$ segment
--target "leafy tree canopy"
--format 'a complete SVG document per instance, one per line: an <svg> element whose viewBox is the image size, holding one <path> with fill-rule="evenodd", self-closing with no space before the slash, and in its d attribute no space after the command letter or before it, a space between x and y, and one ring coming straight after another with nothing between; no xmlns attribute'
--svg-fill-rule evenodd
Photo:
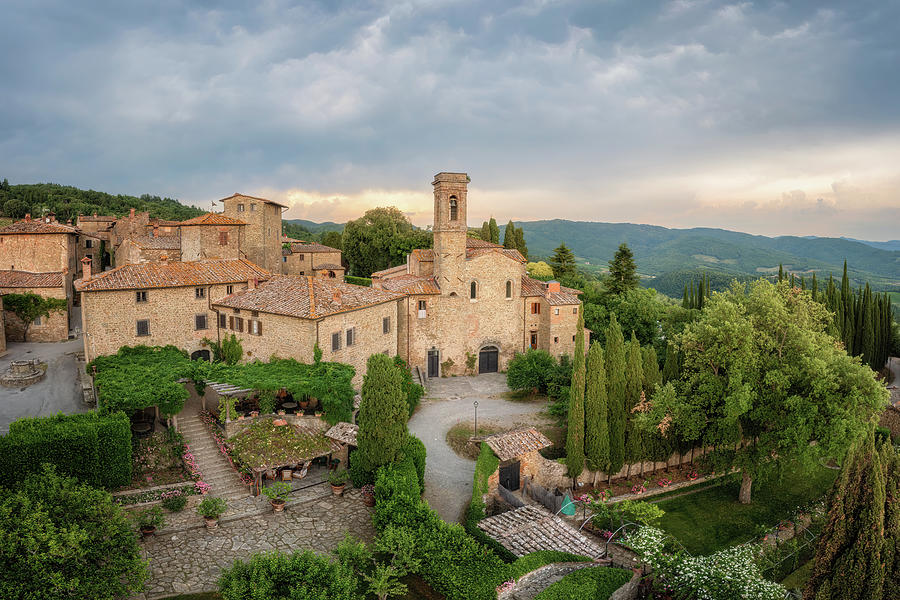
<svg viewBox="0 0 900 600"><path fill-rule="evenodd" d="M689 324L677 339L684 365L680 379L667 385L654 395L645 427L674 432L685 439L718 447L710 457L721 466L735 466L744 472L739 500L749 503L752 480L762 470L789 461L829 458L842 459L852 441L861 436L873 415L884 407L888 392L876 381L871 370L847 354L825 330L831 318L827 310L807 293L784 282L776 285L761 279L746 288L736 282L729 291L713 295L697 322Z"/></svg>
<svg viewBox="0 0 900 600"><path fill-rule="evenodd" d="M414 228L407 217L397 207L380 207L366 211L363 217L347 222L342 237L343 256L349 262L351 275L367 277L374 272L402 264L411 250L418 248L431 248L433 241L432 232Z"/></svg>
<svg viewBox="0 0 900 600"><path fill-rule="evenodd" d="M542 260L537 262L531 262L527 263L526 268L527 274L531 277L542 281L546 281L553 278L553 270L551 266Z"/></svg>
<svg viewBox="0 0 900 600"><path fill-rule="evenodd" d="M66 299L44 297L30 292L22 294L7 294L3 296L3 306L5 310L10 310L24 323L23 340L27 340L27 333L29 328L38 317L50 317L50 311L61 311L66 310L68 304Z"/></svg>

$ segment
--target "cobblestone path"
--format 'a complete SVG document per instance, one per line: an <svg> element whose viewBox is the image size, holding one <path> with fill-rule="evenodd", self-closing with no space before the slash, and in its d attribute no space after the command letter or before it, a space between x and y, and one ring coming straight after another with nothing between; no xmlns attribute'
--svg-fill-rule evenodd
<svg viewBox="0 0 900 600"><path fill-rule="evenodd" d="M190 412L186 410L179 428L187 443L203 476L203 480L211 486L210 495L224 498L229 502L249 496L249 487L241 483L238 475L216 445L206 426L200 419L196 412Z"/></svg>
<svg viewBox="0 0 900 600"><path fill-rule="evenodd" d="M203 528L156 536L141 542L143 556L149 560L151 573L144 593L136 597L143 600L151 600L181 593L191 593L215 590L217 579L222 568L230 566L235 559L244 558L256 552L276 550L285 551L309 549L319 552L328 552L339 543L347 532L367 542L373 540L374 530L371 520L371 509L363 504L358 490L348 490L343 497L327 497L287 507L283 514L270 513L221 523L217 529L210 531Z"/></svg>

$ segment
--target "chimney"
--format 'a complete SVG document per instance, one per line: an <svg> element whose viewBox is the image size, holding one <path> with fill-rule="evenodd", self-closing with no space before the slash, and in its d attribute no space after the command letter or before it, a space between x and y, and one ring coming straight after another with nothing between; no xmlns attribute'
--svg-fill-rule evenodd
<svg viewBox="0 0 900 600"><path fill-rule="evenodd" d="M130 209L129 218L132 219L135 217L135 208L132 208Z"/></svg>
<svg viewBox="0 0 900 600"><path fill-rule="evenodd" d="M560 293L560 283L555 280L551 280L546 283L545 295L548 295L552 293Z"/></svg>
<svg viewBox="0 0 900 600"><path fill-rule="evenodd" d="M254 290L257 288L258 284L258 278L251 278L249 279L248 280L248 284L247 289L250 290Z"/></svg>
<svg viewBox="0 0 900 600"><path fill-rule="evenodd" d="M81 261L82 265L83 273L82 281L89 281L92 276L92 261L90 257L85 256Z"/></svg>
<svg viewBox="0 0 900 600"><path fill-rule="evenodd" d="M25 218L25 222L30 222L31 220L31 215L30 213L26 213Z"/></svg>
<svg viewBox="0 0 900 600"><path fill-rule="evenodd" d="M342 294L340 290L338 289L334 289L332 298L334 303L341 303Z"/></svg>
<svg viewBox="0 0 900 600"><path fill-rule="evenodd" d="M168 261L168 255L166 254L162 254L159 259L159 261L161 264L166 265Z"/></svg>
<svg viewBox="0 0 900 600"><path fill-rule="evenodd" d="M98 215L98 213L96 212L95 213L94 211L93 216L95 219Z"/></svg>
<svg viewBox="0 0 900 600"><path fill-rule="evenodd" d="M159 234L158 233L159 226L158 223L153 223L152 237L157 238Z"/></svg>

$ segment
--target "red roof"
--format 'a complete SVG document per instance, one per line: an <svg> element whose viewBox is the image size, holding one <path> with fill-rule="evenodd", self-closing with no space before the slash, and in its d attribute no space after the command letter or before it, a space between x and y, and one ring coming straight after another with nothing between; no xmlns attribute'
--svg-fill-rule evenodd
<svg viewBox="0 0 900 600"><path fill-rule="evenodd" d="M0 235L13 234L77 234L81 232L77 228L57 223L45 223L39 220L21 220L13 223L1 229L0 230Z"/></svg>
<svg viewBox="0 0 900 600"><path fill-rule="evenodd" d="M341 252L340 250L321 244L313 242L292 242L290 246L291 253L337 253Z"/></svg>
<svg viewBox="0 0 900 600"><path fill-rule="evenodd" d="M272 275L246 259L232 259L230 260L209 260L182 262L146 263L125 265L97 275L86 281L82 279L75 282L75 286L78 291L98 291L132 289L178 287L232 283L243 282L253 279L267 279Z"/></svg>
<svg viewBox="0 0 900 600"><path fill-rule="evenodd" d="M547 283L532 278L523 274L521 286L521 296L526 297L532 297L539 296L544 297L550 305L575 305L580 303L578 295L583 293L581 290L560 286L560 292L547 293Z"/></svg>
<svg viewBox="0 0 900 600"><path fill-rule="evenodd" d="M226 200L244 198L253 200L257 200L262 202L272 204L286 208L289 206L271 200L259 197L250 196L245 194L239 193L235 193L229 196L218 201L223 202Z"/></svg>
<svg viewBox="0 0 900 600"><path fill-rule="evenodd" d="M242 309L309 319L313 319L397 300L403 295L370 287L353 285L332 279L319 277L282 275L277 276L253 289L239 291L214 304L232 308Z"/></svg>
<svg viewBox="0 0 900 600"><path fill-rule="evenodd" d="M380 280L383 289L413 295L437 295L441 293L439 287L433 277L425 277L409 274L387 278Z"/></svg>
<svg viewBox="0 0 900 600"><path fill-rule="evenodd" d="M467 237L466 240L466 248L502 248L503 246L499 244L494 244L494 243L483 240L477 238Z"/></svg>
<svg viewBox="0 0 900 600"><path fill-rule="evenodd" d="M217 213L210 212L205 214L176 224L180 226L224 226L231 225L238 226L247 225L246 222Z"/></svg>
<svg viewBox="0 0 900 600"><path fill-rule="evenodd" d="M45 288L62 287L64 284L63 272L33 272L13 270L0 270L0 288Z"/></svg>

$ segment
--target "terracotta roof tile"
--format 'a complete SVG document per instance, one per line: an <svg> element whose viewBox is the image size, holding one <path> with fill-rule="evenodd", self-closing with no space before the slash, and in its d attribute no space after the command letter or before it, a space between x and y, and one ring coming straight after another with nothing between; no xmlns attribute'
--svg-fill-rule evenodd
<svg viewBox="0 0 900 600"><path fill-rule="evenodd" d="M39 220L20 220L0 229L0 235L13 234L77 234L81 232L75 227L70 226L58 223L45 223Z"/></svg>
<svg viewBox="0 0 900 600"><path fill-rule="evenodd" d="M313 270L343 270L344 268L341 264L328 263L324 263L316 266Z"/></svg>
<svg viewBox="0 0 900 600"><path fill-rule="evenodd" d="M472 249L473 248L502 248L502 245L475 238L467 237L466 240L466 248Z"/></svg>
<svg viewBox="0 0 900 600"><path fill-rule="evenodd" d="M370 276L374 278L379 277L385 277L394 275L398 275L407 274L408 268L408 264L404 263L404 264L393 267L379 271L373 272Z"/></svg>
<svg viewBox="0 0 900 600"><path fill-rule="evenodd" d="M551 441L534 428L523 428L488 436L484 440L502 462L552 445Z"/></svg>
<svg viewBox="0 0 900 600"><path fill-rule="evenodd" d="M425 262L434 261L434 253L433 249L414 249L411 253L415 255L417 259L421 262Z"/></svg>
<svg viewBox="0 0 900 600"><path fill-rule="evenodd" d="M604 553L600 545L558 517L543 509L532 505L527 505L517 509L489 517L478 522L477 526L514 554L521 557L532 552L543 550L551 550L591 557L596 559L602 557Z"/></svg>
<svg viewBox="0 0 900 600"><path fill-rule="evenodd" d="M340 252L340 250L317 243L313 242L295 242L291 244L291 253L322 253L326 252L331 253L335 253Z"/></svg>
<svg viewBox="0 0 900 600"><path fill-rule="evenodd" d="M13 270L0 270L0 288L43 288L62 287L64 284L64 277L62 272L33 272Z"/></svg>
<svg viewBox="0 0 900 600"><path fill-rule="evenodd" d="M266 279L271 276L267 271L244 259L210 260L183 262L145 263L125 265L97 275L86 281L82 279L75 282L76 289L80 291L96 291L194 286L242 282L253 278Z"/></svg>
<svg viewBox="0 0 900 600"><path fill-rule="evenodd" d="M286 208L288 208L287 205L264 198L251 196L245 194L239 193L235 193L230 196L222 199L218 202L224 202L224 200L244 198L249 199L256 200L267 203L272 204Z"/></svg>
<svg viewBox="0 0 900 600"><path fill-rule="evenodd" d="M209 212L205 214L176 224L180 226L227 226L231 225L238 226L247 225L246 222L226 216L222 214Z"/></svg>
<svg viewBox="0 0 900 600"><path fill-rule="evenodd" d="M282 275L275 277L253 289L239 291L215 303L221 306L310 319L317 318L397 300L403 296L401 294L369 287L354 285L323 277Z"/></svg>
<svg viewBox="0 0 900 600"><path fill-rule="evenodd" d="M116 216L93 215L79 215L77 218L77 222L116 222Z"/></svg>
<svg viewBox="0 0 900 600"><path fill-rule="evenodd" d="M440 294L440 289L433 277L424 277L409 274L381 279L381 284L384 289L401 293L415 295L436 295Z"/></svg>
<svg viewBox="0 0 900 600"><path fill-rule="evenodd" d="M178 221L165 220L156 218L151 218L148 222L149 226L156 225L162 227L176 227L182 225L182 222Z"/></svg>
<svg viewBox="0 0 900 600"><path fill-rule="evenodd" d="M336 441L351 445L357 445L357 438L359 429L358 425L345 422L339 422L329 429L325 434L325 436Z"/></svg>
<svg viewBox="0 0 900 600"><path fill-rule="evenodd" d="M532 278L526 275L522 275L521 294L522 297L531 297L538 296L545 297L550 305L571 305L580 303L578 296L582 291L564 286L560 286L560 292L547 294L546 291L546 283Z"/></svg>
<svg viewBox="0 0 900 600"><path fill-rule="evenodd" d="M526 262L523 256L515 249L507 249L497 246L486 247L467 248L466 255L467 260L470 260L476 257L491 253L497 253L522 263Z"/></svg>

